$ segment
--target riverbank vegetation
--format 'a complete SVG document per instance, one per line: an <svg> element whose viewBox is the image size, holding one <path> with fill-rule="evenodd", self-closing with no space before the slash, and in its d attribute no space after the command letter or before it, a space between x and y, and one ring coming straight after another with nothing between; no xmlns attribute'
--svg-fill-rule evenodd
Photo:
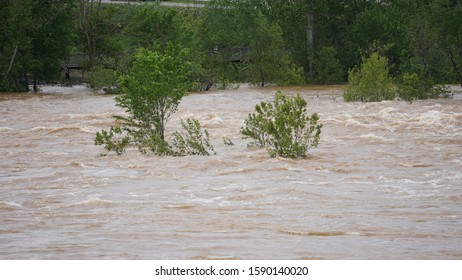
<svg viewBox="0 0 462 280"><path fill-rule="evenodd" d="M359 69L364 57L376 53L387 60L387 67L394 84L401 84L405 88L412 84L422 84L422 88L432 88L435 84L462 83L462 0L355 1L349 0L335 1L221 0L202 2L205 8L165 7L155 3L136 5L102 3L98 0L7 0L0 2L0 91L24 91L29 89L38 90L41 82L64 80L66 67L70 67L70 80L77 78L75 69L83 68L86 74L84 78L97 88L113 89L117 84L117 77L126 73L133 60L132 54L139 48L164 48L170 43L190 51L187 58L192 67L188 77L192 90L208 89L212 85L226 86L233 83L250 83L262 86L270 84L286 85L310 83L347 83L350 69ZM431 94L415 94L415 98L435 96Z"/></svg>

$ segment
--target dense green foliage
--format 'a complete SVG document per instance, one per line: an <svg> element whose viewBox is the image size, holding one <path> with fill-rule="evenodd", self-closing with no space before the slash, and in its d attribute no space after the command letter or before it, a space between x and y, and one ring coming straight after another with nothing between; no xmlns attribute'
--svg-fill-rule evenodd
<svg viewBox="0 0 462 280"><path fill-rule="evenodd" d="M322 125L318 123L319 118L316 113L309 116L307 113L307 101L298 95L291 97L278 92L273 103L262 102L255 107L256 113L251 113L245 121L245 126L241 128L241 134L246 138L253 139L249 146L258 146L266 148L271 156L292 157L290 158L305 157L309 149L318 145L320 137Z"/></svg>
<svg viewBox="0 0 462 280"><path fill-rule="evenodd" d="M378 1L330 0L292 1L268 0L214 0L205 2L205 8L174 8L160 6L156 0L144 5L102 4L100 0L6 0L0 2L0 90L26 90L26 84L33 82L37 91L39 83L64 77L62 69L71 53L73 62L89 70L98 66L97 74L102 74L101 69L108 69L125 75L130 67L132 55L136 49L156 47L163 50L169 43L191 50L186 58L191 64L189 78L193 89L207 88L212 84L226 85L243 82L261 85L273 84L286 85L306 83L331 83L346 82L349 69L358 69L363 57L378 52L387 59L390 76L401 83L415 73L419 82L431 88L436 84L462 82L462 0L400 0ZM106 75L94 75L102 81L91 81L99 87L111 87Z"/></svg>
<svg viewBox="0 0 462 280"><path fill-rule="evenodd" d="M177 132L173 133L173 145L170 145L166 138L166 125L169 118L176 110L189 85L187 77L190 65L184 58L188 50L175 48L172 44L168 44L163 52L143 49L138 50L134 56L134 62L128 73L120 77L121 93L116 99L116 105L126 110L127 116L113 116L117 123L116 127L111 127L109 131L103 130L97 133L95 139L95 145L103 145L106 150L115 152L119 155L123 153L127 145L135 145L142 153L151 152L157 155L171 155L175 156L192 155L209 155L209 150L213 151L213 147L209 143L207 131L202 131L199 122L193 119L188 119L181 124L187 133L183 134Z"/></svg>
<svg viewBox="0 0 462 280"><path fill-rule="evenodd" d="M402 99L407 101L411 101L419 99L427 99L443 97L444 98L448 98L452 97L450 90L446 86L436 85L432 85L431 81L427 81L420 79L416 73L405 73L402 77L397 84L397 95Z"/></svg>
<svg viewBox="0 0 462 280"><path fill-rule="evenodd" d="M300 84L304 83L302 69L293 63L292 59L288 54L283 40L281 26L263 14L263 3L259 1L245 1L217 0L211 2L204 12L204 18L201 30L205 49L214 50L214 55L209 58L209 62L216 66L216 71L220 74L214 79L223 80L235 80L248 82L263 86L268 83L283 85Z"/></svg>
<svg viewBox="0 0 462 280"><path fill-rule="evenodd" d="M0 3L0 90L28 91L28 84L32 79L33 90L38 91L38 81L49 81L56 77L60 70L60 60L68 55L72 44L72 39L75 34L72 18L74 0L57 0L53 1L41 0L5 0Z"/></svg>
<svg viewBox="0 0 462 280"><path fill-rule="evenodd" d="M319 50L316 56L314 62L314 68L316 72L316 82L323 84L330 84L339 83L344 80L344 71L342 66L337 58L337 53L334 47L324 47Z"/></svg>
<svg viewBox="0 0 462 280"><path fill-rule="evenodd" d="M97 66L92 68L90 72L88 72L87 77L88 84L95 92L99 90L103 89L107 92L109 92L113 89L110 87L115 87L117 84L117 73L113 69L107 68L103 68L99 66Z"/></svg>
<svg viewBox="0 0 462 280"><path fill-rule="evenodd" d="M433 81L426 79L419 78L418 74L414 73L404 73L396 82L396 88L389 73L387 59L377 53L373 53L370 57L364 59L359 69L350 69L348 78L349 84L343 93L344 100L348 102L352 101L373 102L385 100L390 100L398 97L404 100L410 101L418 99L425 99L443 97L447 98L452 96L446 86L434 85Z"/></svg>
<svg viewBox="0 0 462 280"><path fill-rule="evenodd" d="M101 132L97 132L94 141L95 145L102 146L109 152L112 151L116 153L117 155L121 155L125 152L125 148L131 143L131 139L124 130L128 130L124 128L124 129L120 126L113 126L107 131L103 129ZM101 155L106 155L105 153Z"/></svg>
<svg viewBox="0 0 462 280"><path fill-rule="evenodd" d="M389 74L387 58L381 56L377 53L373 53L370 57L364 59L359 69L350 69L348 78L349 84L344 93L344 101L354 101L373 102L393 99L395 95L391 76Z"/></svg>
<svg viewBox="0 0 462 280"><path fill-rule="evenodd" d="M189 70L189 64L184 58L187 52L187 49L177 49L173 45L169 44L163 53L144 49L140 49L134 56L135 61L128 74L122 76L120 79L122 94L116 98L117 106L123 107L130 116L127 120L131 123L135 123L140 129L154 133L163 141L165 133L165 126L170 116L176 111L180 101L189 87L189 82L187 78Z"/></svg>

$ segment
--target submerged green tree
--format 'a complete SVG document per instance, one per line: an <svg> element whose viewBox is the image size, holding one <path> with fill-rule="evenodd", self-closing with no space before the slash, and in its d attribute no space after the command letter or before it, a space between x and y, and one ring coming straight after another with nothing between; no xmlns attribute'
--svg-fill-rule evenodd
<svg viewBox="0 0 462 280"><path fill-rule="evenodd" d="M262 102L255 107L257 113L251 113L245 121L245 126L241 128L241 133L244 137L253 139L249 146L258 146L267 148L268 152L272 157L277 156L294 158L301 157L306 157L307 150L313 147L317 147L320 137L322 125L318 124L319 116L315 113L310 116L307 112L307 102L298 94L293 97L287 96L280 92L277 92L273 103Z"/></svg>
<svg viewBox="0 0 462 280"><path fill-rule="evenodd" d="M423 79L415 73L404 73L402 77L397 81L397 89L396 93L401 99L412 102L413 100L420 99L426 99L443 97L446 98L451 98L452 95L448 87L439 85L434 85L432 80L427 79Z"/></svg>
<svg viewBox="0 0 462 280"><path fill-rule="evenodd" d="M348 80L349 84L344 93L344 100L348 102L352 101L373 102L393 99L395 95L391 76L389 75L388 66L387 67L388 62L386 58L381 56L377 53L372 53L369 58L364 58L362 63L359 69L353 69L349 71Z"/></svg>
<svg viewBox="0 0 462 280"><path fill-rule="evenodd" d="M120 78L122 94L116 98L116 105L125 109L128 116L113 116L118 123L118 127L112 127L109 132L104 130L96 134L95 145L104 145L107 150L112 150L119 154L123 153L126 146L132 144L136 146L143 152L150 151L158 155L183 155L190 150L173 146L167 142L165 130L167 122L171 115L176 112L181 99L185 95L190 83L188 79L189 64L184 58L188 49L178 49L169 43L163 52L141 49L134 55L134 62L129 73ZM205 150L214 148L208 144L208 132L201 133L199 122L188 120L182 124L188 132L186 141L181 142L182 134L175 133L175 143L201 143L205 145Z"/></svg>
<svg viewBox="0 0 462 280"><path fill-rule="evenodd" d="M131 69L129 74L122 76L120 80L121 89L123 94L117 97L117 106L123 107L130 116L129 122L134 122L145 131L155 133L159 139L164 140L165 134L165 126L169 118L177 109L179 103L189 87L189 82L187 78L189 63L183 59L187 51L186 49L178 50L170 43L163 53L144 49L140 49L134 56L135 61Z"/></svg>

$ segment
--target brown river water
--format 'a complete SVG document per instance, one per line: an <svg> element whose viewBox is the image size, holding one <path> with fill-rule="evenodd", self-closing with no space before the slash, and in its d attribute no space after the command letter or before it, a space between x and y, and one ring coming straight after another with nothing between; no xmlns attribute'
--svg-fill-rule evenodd
<svg viewBox="0 0 462 280"><path fill-rule="evenodd" d="M247 115L262 100L271 101L276 89L242 86L237 90L192 94L185 97L169 124L171 130L179 129L180 118L196 117L208 131L217 155L206 157L160 157L139 154L134 148L121 157L111 154L101 158L102 148L93 144L95 132L111 126L111 115L122 113L111 96L94 94L83 87L66 88L44 87L44 94L0 94L0 259L462 259L462 93L459 87L454 98L412 102L392 101L376 103L343 103L340 88L287 88L286 93L300 92L307 100L310 112L318 112L323 126L319 148L310 150L307 159L270 158L265 150L246 148L248 140L242 140L239 131ZM224 145L223 139L231 139L235 146Z"/></svg>

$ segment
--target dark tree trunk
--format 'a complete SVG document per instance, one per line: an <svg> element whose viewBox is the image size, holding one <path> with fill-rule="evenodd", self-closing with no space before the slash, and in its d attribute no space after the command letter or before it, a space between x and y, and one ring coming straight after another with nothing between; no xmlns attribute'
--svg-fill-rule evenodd
<svg viewBox="0 0 462 280"><path fill-rule="evenodd" d="M307 24L306 28L307 36L308 58L308 76L312 79L314 74L313 72L313 68L314 48L314 38L313 34L314 26L314 17L311 13L307 15Z"/></svg>
<svg viewBox="0 0 462 280"><path fill-rule="evenodd" d="M38 91L37 78L37 74L34 74L33 81L33 89L34 93L37 93Z"/></svg>
<svg viewBox="0 0 462 280"><path fill-rule="evenodd" d="M25 72L24 77L24 88L25 92L29 92L29 83L27 74Z"/></svg>
<svg viewBox="0 0 462 280"><path fill-rule="evenodd" d="M457 76L458 76L461 87L462 87L462 69L459 67L458 66L455 60L452 50L448 47L444 48L444 49L447 55L453 69Z"/></svg>

